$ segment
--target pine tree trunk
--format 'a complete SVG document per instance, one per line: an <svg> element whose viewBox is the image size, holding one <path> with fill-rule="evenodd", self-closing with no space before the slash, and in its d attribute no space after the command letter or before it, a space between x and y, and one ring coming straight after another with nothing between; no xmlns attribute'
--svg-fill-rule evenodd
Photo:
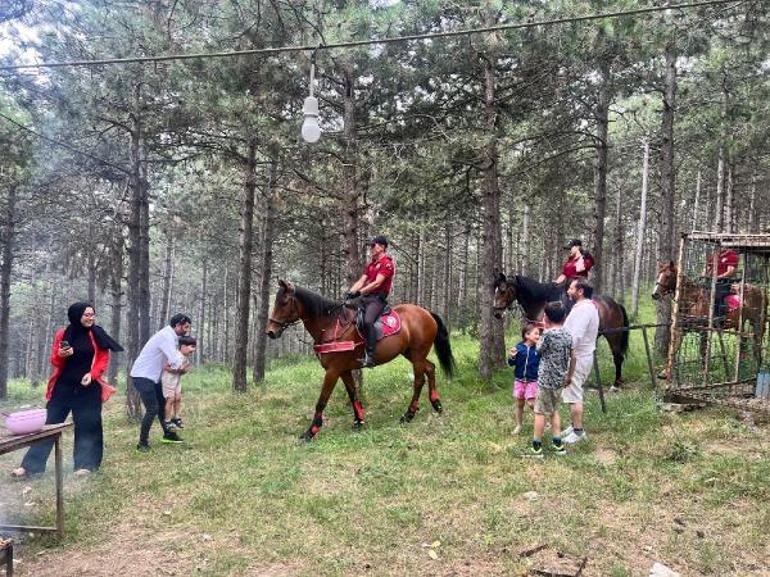
<svg viewBox="0 0 770 577"><path fill-rule="evenodd" d="M640 212L638 224L632 286L632 317L635 321L638 317L640 286L642 272L644 247L646 231L647 211L647 202L649 175L649 163L650 147L649 142L645 141L644 146L644 151L642 177L642 184L640 206Z"/></svg>
<svg viewBox="0 0 770 577"><path fill-rule="evenodd" d="M359 225L360 195L358 189L356 163L356 114L353 90L354 82L352 64L346 62L343 66L343 74L344 92L343 96L344 108L344 163L342 169L342 174L345 200L341 208L344 214L343 235L344 242L343 247L345 274L349 287L361 276L361 258L359 248Z"/></svg>
<svg viewBox="0 0 770 577"><path fill-rule="evenodd" d="M143 344L140 320L145 305L142 301L142 294L140 283L144 263L142 245L142 205L144 201L142 159L141 155L142 137L142 127L140 111L140 86L138 83L134 89L135 108L132 120L130 156L131 166L130 189L131 193L130 208L127 221L128 241L127 326L127 337L126 374L127 386L126 409L129 419L136 420L142 413L140 398L129 376L134 361L137 357Z"/></svg>
<svg viewBox="0 0 770 577"><path fill-rule="evenodd" d="M275 209L275 184L277 176L277 167L275 161L271 164L265 200L265 208L262 241L262 271L259 298L259 308L257 314L256 348L253 374L255 382L263 383L265 378L267 359L267 342L266 327L268 322L270 303L270 297L273 257Z"/></svg>
<svg viewBox="0 0 770 577"><path fill-rule="evenodd" d="M0 400L6 400L8 395L9 361L9 335L11 280L11 275L13 266L16 216L17 185L13 183L8 188L4 229L2 233L2 264L0 268Z"/></svg>
<svg viewBox="0 0 770 577"><path fill-rule="evenodd" d="M480 312L480 338L479 371L482 379L489 381L495 368L502 365L504 360L503 322L495 318L493 313L494 283L498 273L502 271L502 248L500 206L500 195L498 175L497 126L497 113L495 101L496 79L492 60L484 57L485 97L485 108L484 112L487 143L482 150L482 161L483 229L482 261L478 275L478 293Z"/></svg>
<svg viewBox="0 0 770 577"><path fill-rule="evenodd" d="M600 66L601 80L596 111L597 129L596 137L597 141L596 154L594 165L594 234L593 257L594 255L593 280L594 289L598 293L602 293L605 274L603 258L604 228L604 222L606 211L606 199L608 164L608 139L609 109L611 98L611 83L609 63L603 59Z"/></svg>
<svg viewBox="0 0 770 577"><path fill-rule="evenodd" d="M165 325L169 317L169 312L173 281L174 245L174 239L173 234L170 230L166 230L166 243L164 259L164 273L162 289L162 294L160 300L160 306L159 317L161 325Z"/></svg>
<svg viewBox="0 0 770 577"><path fill-rule="evenodd" d="M755 170L752 174L750 190L749 207L747 227L747 232L751 234L755 234L759 232L759 228L758 226L759 220L755 214L757 197L757 175Z"/></svg>
<svg viewBox="0 0 770 577"><path fill-rule="evenodd" d="M111 321L110 326L111 336L118 342L120 342L121 334L121 321L123 305L122 301L123 297L122 283L123 271L123 257L124 245L122 229L122 225L117 228L113 235L113 239L111 256L110 279L111 311ZM119 371L121 358L116 355L112 355L108 372L108 381L114 386L116 385L117 377Z"/></svg>
<svg viewBox="0 0 770 577"><path fill-rule="evenodd" d="M239 279L236 309L234 361L233 366L233 390L244 393L247 389L247 363L251 293L252 256L253 246L253 227L256 181L256 141L252 138L249 142L246 164L246 175L241 208L241 218L239 232L239 248L240 252L239 267Z"/></svg>
<svg viewBox="0 0 770 577"><path fill-rule="evenodd" d="M677 51L673 37L665 47L665 75L661 135L662 139L660 165L661 187L661 226L658 250L658 261L673 260L678 252L675 237L675 223L676 215L674 147L674 129L676 82L676 61ZM661 326L656 329L655 339L656 347L661 355L667 354L669 341L669 327ZM671 318L671 299L658 299L657 324L668 324Z"/></svg>
<svg viewBox="0 0 770 577"><path fill-rule="evenodd" d="M208 260L204 259L202 263L201 296L200 317L199 315L198 340L196 350L197 358L199 364L203 364L207 359L204 347L208 345L208 339L204 336L207 335L206 330L210 324L206 318L207 309L208 279Z"/></svg>

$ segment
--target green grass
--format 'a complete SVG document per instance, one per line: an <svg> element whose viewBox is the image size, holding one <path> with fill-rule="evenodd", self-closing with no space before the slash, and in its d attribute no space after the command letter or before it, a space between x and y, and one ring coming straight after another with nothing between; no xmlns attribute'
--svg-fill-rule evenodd
<svg viewBox="0 0 770 577"><path fill-rule="evenodd" d="M748 575L768 562L770 451L766 444L767 430L754 434L728 412L713 410L678 415L657 412L647 384L608 398L609 413L602 416L595 394L589 396L586 419L590 440L562 459L549 454L541 463L522 458L532 424L514 439L509 371L500 372L491 385L476 378L477 342L457 336L452 340L460 372L451 384L441 376L439 390L446 412L435 416L425 396L416 419L407 426L397 422L411 398L410 365L402 359L367 372L364 390L368 425L360 434L351 431L352 415L341 383L328 403L327 422L314 443L301 445L296 438L309 424L323 371L314 359L274 362L263 390L257 387L242 396L230 392L228 372L221 368L204 369L185 377L186 446L161 446L156 425L149 455L134 452L138 426L125 422L121 397L109 401L105 423L107 446L103 470L88 480L67 479L67 536L61 541L37 537L24 545L20 575L75 575L123 566L125 575L156 574L159 564L178 575L524 575L531 560L519 558L519 552L544 542L574 558L589 557L585 575L642 576L657 559L687 575ZM33 523L52 522L51 475L37 482L0 484L3 518ZM11 386L13 401L42 397L42 388L31 394L17 381ZM6 470L19 461L17 454L1 458Z"/></svg>

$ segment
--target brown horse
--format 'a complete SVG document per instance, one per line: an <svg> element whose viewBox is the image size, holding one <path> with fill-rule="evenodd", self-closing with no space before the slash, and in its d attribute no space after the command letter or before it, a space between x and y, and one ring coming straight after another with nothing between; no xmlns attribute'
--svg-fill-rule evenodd
<svg viewBox="0 0 770 577"><path fill-rule="evenodd" d="M279 338L286 327L300 321L313 338L316 346L334 343L354 342L352 350L332 352L319 352L318 357L326 372L312 422L308 430L299 438L309 441L313 439L322 426L324 410L338 379L342 379L353 407L354 429L359 429L364 423L365 416L360 402L352 371L361 368L360 359L363 355L364 341L359 335L355 325L355 313L350 308L280 279L272 313L265 331L270 338ZM401 331L377 342L375 357L377 364L384 364L403 354L412 364L414 376L412 401L400 421L407 422L412 420L419 408L419 398L427 375L430 402L434 410L440 413L443 409L436 390L435 366L427 357L435 343L438 361L447 375L453 376L454 362L446 326L438 315L413 304L403 304L392 308L401 317Z"/></svg>
<svg viewBox="0 0 770 577"><path fill-rule="evenodd" d="M501 272L495 282L495 293L493 306L496 316L501 317L505 310L517 303L521 306L527 322L538 321L542 319L544 307L548 302L564 300L564 285L553 283L541 283L520 275L508 278ZM615 368L615 387L622 387L622 366L628 347L629 332L623 329L630 326L625 308L610 297L594 295L592 299L598 309L600 321L599 331L606 339L612 352Z"/></svg>
<svg viewBox="0 0 770 577"><path fill-rule="evenodd" d="M727 310L724 321L724 328L742 331L744 323L749 322L755 337L755 356L759 362L764 331L766 308L766 298L760 286L744 283L742 303L739 307ZM695 282L684 276L679 298L679 312L682 327L694 326L706 328L712 303L710 279L706 279L706 284ZM678 270L673 260L659 265L655 288L652 295L653 300L658 300L664 296L676 293ZM678 349L681 336L674 343L674 351ZM701 344L702 353L705 354L705 340Z"/></svg>

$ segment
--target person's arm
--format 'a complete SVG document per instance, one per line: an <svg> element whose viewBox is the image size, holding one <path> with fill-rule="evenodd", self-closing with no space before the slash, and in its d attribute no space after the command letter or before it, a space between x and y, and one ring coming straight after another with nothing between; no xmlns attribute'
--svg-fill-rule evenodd
<svg viewBox="0 0 770 577"><path fill-rule="evenodd" d="M576 364L576 357L573 348L570 354L570 361L569 366L565 380L564 386L566 387L570 385L574 372Z"/></svg>
<svg viewBox="0 0 770 577"><path fill-rule="evenodd" d="M101 349L95 346L94 361L90 373L92 380L99 380L108 368L110 359L110 353L109 349Z"/></svg>
<svg viewBox="0 0 770 577"><path fill-rule="evenodd" d="M61 349L61 344L65 330L61 329L56 332L54 341L53 350L50 359L52 365L57 368L63 367L66 363L66 359L74 353L71 346L65 349Z"/></svg>
<svg viewBox="0 0 770 577"><path fill-rule="evenodd" d="M559 275L554 281L555 284L559 284L563 283L566 279L566 277L563 273Z"/></svg>
<svg viewBox="0 0 770 577"><path fill-rule="evenodd" d="M360 291L362 295L366 295L376 291L376 289L380 287L387 277L384 274L380 273L376 276L375 280L361 288Z"/></svg>
<svg viewBox="0 0 770 577"><path fill-rule="evenodd" d="M360 291L364 286L366 282L366 274L362 274L360 278L351 286L348 292L353 293Z"/></svg>
<svg viewBox="0 0 770 577"><path fill-rule="evenodd" d="M178 369L182 362L182 356L177 347L176 339L169 335L164 334L164 338L160 340L160 348L172 370L173 369Z"/></svg>
<svg viewBox="0 0 770 577"><path fill-rule="evenodd" d="M736 267L734 266L730 266L729 264L726 271L722 274L717 277L719 279L728 278L732 277L735 271L736 271Z"/></svg>

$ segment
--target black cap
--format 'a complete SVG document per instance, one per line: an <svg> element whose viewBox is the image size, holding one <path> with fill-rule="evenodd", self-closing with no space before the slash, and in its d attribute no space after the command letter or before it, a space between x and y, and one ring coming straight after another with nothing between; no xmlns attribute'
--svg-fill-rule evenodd
<svg viewBox="0 0 770 577"><path fill-rule="evenodd" d="M572 239L563 247L566 249L570 249L575 246L583 247L582 246L582 241L579 239Z"/></svg>
<svg viewBox="0 0 770 577"><path fill-rule="evenodd" d="M372 246L375 244L381 245L386 248L388 247L388 242L387 238L383 235L378 235L373 237L367 242L367 246Z"/></svg>

